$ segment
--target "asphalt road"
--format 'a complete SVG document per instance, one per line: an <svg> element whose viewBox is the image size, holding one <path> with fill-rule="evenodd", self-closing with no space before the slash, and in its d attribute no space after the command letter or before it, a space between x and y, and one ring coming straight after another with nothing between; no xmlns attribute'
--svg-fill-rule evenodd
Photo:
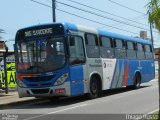
<svg viewBox="0 0 160 120"><path fill-rule="evenodd" d="M2 110L0 110L0 114L4 114L1 116L4 117L8 114L14 115L19 114L26 114L24 115L23 115L23 119L28 120L35 120L41 118L43 119L49 117L50 115L57 114L55 115L62 114L64 115L71 114L89 114L93 115L98 114L146 114L151 113L159 109L159 105L158 80L154 80L146 84L143 84L141 88L136 90L130 89L126 89L110 90L104 91L101 97L96 99L90 100L89 100L84 96L77 97L71 98L67 98L61 99L57 102L52 101L48 100L45 100L38 102L29 103L22 105L13 106L9 108ZM96 117L92 116L92 120ZM77 118L83 119L83 117L79 117ZM65 120L67 117L65 116Z"/></svg>

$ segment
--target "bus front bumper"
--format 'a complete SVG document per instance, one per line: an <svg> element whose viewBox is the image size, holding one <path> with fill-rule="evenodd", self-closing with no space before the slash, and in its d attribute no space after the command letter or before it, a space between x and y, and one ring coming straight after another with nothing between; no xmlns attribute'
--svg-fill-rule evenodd
<svg viewBox="0 0 160 120"><path fill-rule="evenodd" d="M18 87L18 93L20 98L25 97L45 97L60 96L68 96L72 95L70 93L70 83L68 82L66 82L62 85L55 86L51 87L49 87L41 88L43 87L39 88L26 88Z"/></svg>

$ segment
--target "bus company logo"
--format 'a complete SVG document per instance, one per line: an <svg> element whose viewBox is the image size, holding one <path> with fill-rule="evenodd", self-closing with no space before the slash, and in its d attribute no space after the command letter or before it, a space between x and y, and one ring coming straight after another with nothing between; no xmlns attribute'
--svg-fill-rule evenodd
<svg viewBox="0 0 160 120"><path fill-rule="evenodd" d="M52 34L52 28L47 28L45 29L41 29L35 30L25 31L25 37L37 36L41 35Z"/></svg>
<svg viewBox="0 0 160 120"><path fill-rule="evenodd" d="M111 69L112 65L111 63L105 63L105 61L103 65L104 67L105 68L110 67Z"/></svg>

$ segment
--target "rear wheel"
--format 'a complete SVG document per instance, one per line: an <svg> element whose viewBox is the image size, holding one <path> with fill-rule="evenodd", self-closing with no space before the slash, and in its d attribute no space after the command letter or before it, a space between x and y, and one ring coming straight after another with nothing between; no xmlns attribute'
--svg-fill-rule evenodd
<svg viewBox="0 0 160 120"><path fill-rule="evenodd" d="M141 81L141 77L139 73L138 72L135 76L134 81L134 88L136 89L140 88Z"/></svg>
<svg viewBox="0 0 160 120"><path fill-rule="evenodd" d="M97 98L99 96L100 90L100 86L99 85L96 77L92 77L90 83L90 89L89 98L92 99Z"/></svg>

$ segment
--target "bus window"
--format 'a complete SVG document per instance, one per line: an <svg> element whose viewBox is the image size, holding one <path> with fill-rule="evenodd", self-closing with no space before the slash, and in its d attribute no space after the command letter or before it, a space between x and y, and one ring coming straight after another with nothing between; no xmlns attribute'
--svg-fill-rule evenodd
<svg viewBox="0 0 160 120"><path fill-rule="evenodd" d="M137 58L140 59L145 59L144 48L144 46L142 44L138 43L137 44Z"/></svg>
<svg viewBox="0 0 160 120"><path fill-rule="evenodd" d="M152 49L150 45L145 45L145 53L146 59L152 59L153 55L152 57Z"/></svg>
<svg viewBox="0 0 160 120"><path fill-rule="evenodd" d="M135 50L136 46L135 48L135 43L127 41L127 58L130 59L136 59L136 48Z"/></svg>
<svg viewBox="0 0 160 120"><path fill-rule="evenodd" d="M104 36L102 37L100 37L100 44L101 42L100 53L102 58L113 58L114 56L114 50L112 44L112 39Z"/></svg>
<svg viewBox="0 0 160 120"><path fill-rule="evenodd" d="M94 34L86 33L85 36L86 48L87 56L90 58L99 58L100 57L98 44L98 40L96 35Z"/></svg>
<svg viewBox="0 0 160 120"><path fill-rule="evenodd" d="M69 41L69 45L70 57L70 62L72 65L77 64L85 63L85 56L83 43L83 39L81 37L75 36L71 36Z"/></svg>
<svg viewBox="0 0 160 120"><path fill-rule="evenodd" d="M124 41L123 40L115 39L115 54L116 58L126 58L126 46Z"/></svg>

